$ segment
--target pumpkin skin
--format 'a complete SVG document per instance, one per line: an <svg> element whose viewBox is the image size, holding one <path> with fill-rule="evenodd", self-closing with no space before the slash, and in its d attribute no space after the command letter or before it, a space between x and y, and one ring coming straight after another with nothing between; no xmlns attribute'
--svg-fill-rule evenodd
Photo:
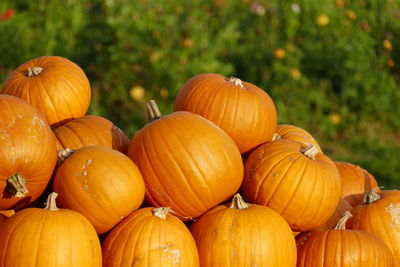
<svg viewBox="0 0 400 267"><path fill-rule="evenodd" d="M367 193L366 199L364 203L357 206L352 210L353 218L350 219L347 224L348 228L362 230L366 231L379 237L388 245L392 252L396 263L394 266L400 266L400 191L392 191L386 190L379 192L376 190Z"/></svg>
<svg viewBox="0 0 400 267"><path fill-rule="evenodd" d="M212 122L196 114L184 111L178 111L152 121L139 130L133 138L129 146L128 155L135 163L142 173L146 186L146 200L149 205L157 207L171 207L173 214L184 220L189 220L199 216L211 208L224 201L234 194L239 188L243 178L243 165L240 152L231 138L222 130Z"/></svg>
<svg viewBox="0 0 400 267"><path fill-rule="evenodd" d="M365 170L359 166L346 162L339 161L335 161L335 164L340 174L342 182L342 192L341 196L344 198L354 207L363 202L364 194L378 187L377 182L373 176Z"/></svg>
<svg viewBox="0 0 400 267"><path fill-rule="evenodd" d="M331 230L316 231L303 236L297 242L297 251L298 255L297 262L297 267L322 267L329 266L352 267L393 267L393 257L388 246L379 238L365 231L353 230L346 230L344 226L345 221L342 221L343 225Z"/></svg>
<svg viewBox="0 0 400 267"><path fill-rule="evenodd" d="M110 267L135 266L139 267L156 266L195 267L199 267L199 258L195 242L190 232L182 221L168 213L168 208L157 208L147 207L135 211L117 225L107 236L102 246L103 256L103 267Z"/></svg>
<svg viewBox="0 0 400 267"><path fill-rule="evenodd" d="M306 151L301 143L287 139L280 139L276 141L265 143L252 152L250 154L245 163L245 172L242 187L242 192L245 198L248 202L271 207L284 217L288 222L292 230L302 232L313 230L327 221L334 212L338 204L340 195L340 179L339 174L333 162L326 156L314 148Z"/></svg>
<svg viewBox="0 0 400 267"><path fill-rule="evenodd" d="M93 227L87 219L77 212L65 209L57 209L54 200L51 205L43 209L35 208L28 208L20 211L2 223L0 229L0 266L5 267L28 266L44 266L53 267L60 266L83 267L102 267L102 262L100 241Z"/></svg>
<svg viewBox="0 0 400 267"><path fill-rule="evenodd" d="M130 141L124 133L110 121L99 116L91 115L87 115L82 117L74 119L54 129L53 131L56 136L60 146L59 150L70 148L68 149L76 150L85 146L102 146L115 149L125 154L127 151Z"/></svg>
<svg viewBox="0 0 400 267"><path fill-rule="evenodd" d="M0 213L0 224L5 221L8 217Z"/></svg>
<svg viewBox="0 0 400 267"><path fill-rule="evenodd" d="M27 101L39 111L46 119L51 126L60 124L73 118L81 117L87 112L91 98L91 90L89 82L83 70L77 65L66 58L55 56L44 56L30 60L26 62L10 73L2 88L2 93L19 97Z"/></svg>
<svg viewBox="0 0 400 267"><path fill-rule="evenodd" d="M44 119L42 115L26 102L16 97L2 94L0 94L0 198L0 210L21 208L34 201L41 195L49 181L57 160L56 139L50 128ZM10 186L13 182L16 186Z"/></svg>
<svg viewBox="0 0 400 267"><path fill-rule="evenodd" d="M220 127L231 136L239 148L240 152L243 153L265 142L272 140L275 131L277 126L277 112L274 103L267 93L253 84L247 82L243 82L236 78L227 78L218 74L207 73L195 76L188 81L180 90L176 98L174 106L174 111L189 111L200 115L210 120Z"/></svg>
<svg viewBox="0 0 400 267"><path fill-rule="evenodd" d="M197 245L200 257L201 266L247 267L251 266L264 267L262 266L275 267L294 267L296 264L296 246L294 237L292 232L286 221L276 212L270 208L258 205L250 205L244 202L239 195L235 195L233 200L231 206L220 205L212 209L203 215L189 227Z"/></svg>
<svg viewBox="0 0 400 267"><path fill-rule="evenodd" d="M278 124L276 132L278 136L285 139L289 139L305 144L305 145L312 144L316 147L316 149L322 153L322 150L320 146L313 136L310 133L303 129L299 127L293 125L283 124Z"/></svg>
<svg viewBox="0 0 400 267"><path fill-rule="evenodd" d="M348 203L348 201L341 197L340 198L340 199L337 207L335 211L329 219L322 225L318 227L318 230L328 230L332 229L336 226L339 221L343 216L346 211L350 211L349 212L354 208Z"/></svg>
<svg viewBox="0 0 400 267"><path fill-rule="evenodd" d="M57 201L60 207L71 209L79 212L89 219L99 234L107 232L125 217L140 206L144 198L144 183L141 175L135 164L125 155L113 149L97 146L89 146L77 150L64 161L57 170L53 182L53 191L59 193Z"/></svg>

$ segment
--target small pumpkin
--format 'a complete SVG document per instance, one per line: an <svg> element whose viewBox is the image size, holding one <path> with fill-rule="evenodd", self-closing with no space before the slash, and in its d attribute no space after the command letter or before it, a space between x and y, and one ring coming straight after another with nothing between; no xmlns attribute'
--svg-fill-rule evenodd
<svg viewBox="0 0 400 267"><path fill-rule="evenodd" d="M348 162L339 161L335 161L335 164L340 174L342 182L342 192L341 196L347 200L350 204L350 205L354 207L359 204L363 203L364 194L378 187L377 181L375 179L371 174L359 166Z"/></svg>
<svg viewBox="0 0 400 267"><path fill-rule="evenodd" d="M130 215L119 223L107 236L102 246L104 267L113 266L132 266L141 267L154 266L199 267L199 257L195 242L190 232L182 221L169 213L170 208L162 207L159 208L147 207L135 211Z"/></svg>
<svg viewBox="0 0 400 267"><path fill-rule="evenodd" d="M53 191L60 194L57 200L60 207L71 209L79 212L89 219L99 234L107 232L126 216L139 207L143 201L144 195L144 184L143 179L136 165L126 156L118 151L110 148L97 146L88 146L80 149L72 153L59 167L56 172L53 183Z"/></svg>
<svg viewBox="0 0 400 267"><path fill-rule="evenodd" d="M49 195L45 209L33 208L28 208L20 211L3 222L0 228L0 266L5 267L28 266L43 266L54 267L58 266L95 267L102 267L101 248L99 239L93 227L87 219L77 212L65 209L58 209L55 203L56 192Z"/></svg>
<svg viewBox="0 0 400 267"><path fill-rule="evenodd" d="M314 145L314 146L318 151L322 153L322 150L320 146L316 140L310 133L303 129L297 126L286 124L278 124L276 132L277 136L275 136L275 139L281 137L279 138L289 139L300 142L301 143L307 146L310 144Z"/></svg>
<svg viewBox="0 0 400 267"><path fill-rule="evenodd" d="M347 211L352 212L350 211L354 208L348 203L348 201L341 197L335 211L327 221L322 225L318 227L318 230L329 230L334 228L343 216L343 214Z"/></svg>
<svg viewBox="0 0 400 267"><path fill-rule="evenodd" d="M389 247L394 255L395 263L393 266L400 266L400 191L390 190L386 190L379 192L377 188L371 191L366 193L364 198L364 202L355 207L352 211L353 217L349 221L347 225L349 228L354 229L363 230L375 235L382 239Z"/></svg>
<svg viewBox="0 0 400 267"><path fill-rule="evenodd" d="M303 236L297 242L297 251L298 255L297 262L297 267L322 267L329 266L352 267L393 267L393 257L388 246L382 240L375 236L364 231L354 230L346 230L345 225L352 213L346 212L335 228L332 230L316 231Z"/></svg>
<svg viewBox="0 0 400 267"><path fill-rule="evenodd" d="M85 146L103 146L115 149L125 154L127 151L130 141L123 131L117 127L109 120L99 116L93 115L88 115L74 119L54 129L53 131L60 145L59 151L68 148L74 150L76 150Z"/></svg>
<svg viewBox="0 0 400 267"><path fill-rule="evenodd" d="M236 193L230 205L220 205L212 209L203 215L189 227L193 235L197 245L200 257L201 266L247 267L249 266L288 267L292 267L296 266L296 246L294 236L287 222L276 212L270 208L258 205L254 205L244 202L240 195Z"/></svg>
<svg viewBox="0 0 400 267"><path fill-rule="evenodd" d="M171 207L173 214L184 220L188 220L198 217L209 209L224 201L238 191L243 178L243 165L241 155L233 140L221 129L210 121L196 114L185 111L174 112L162 117L154 101L148 102L148 115L154 119L138 131L131 141L127 155L133 160L140 170L146 185L146 199L149 204L156 207L165 206Z"/></svg>
<svg viewBox="0 0 400 267"><path fill-rule="evenodd" d="M187 111L195 113L212 121L230 135L237 145L241 153L243 153L263 143L271 140L277 127L277 112L274 103L268 94L260 88L248 82L242 81L236 77L226 78L219 74L207 73L194 76L181 88L176 98L174 106L174 111Z"/></svg>
<svg viewBox="0 0 400 267"><path fill-rule="evenodd" d="M41 114L29 104L23 100L13 96L0 94L0 184L0 210L21 208L34 201L41 195L49 181L57 160L56 139L49 126L46 122Z"/></svg>
<svg viewBox="0 0 400 267"><path fill-rule="evenodd" d="M88 78L80 67L71 61L65 58L56 56L43 56L25 62L9 74L2 88L2 93L19 97L27 101L39 111L46 119L51 126L61 124L73 118L77 118L85 115L90 103L91 97L91 90Z"/></svg>
<svg viewBox="0 0 400 267"><path fill-rule="evenodd" d="M249 155L245 162L245 174L241 190L245 198L248 202L262 205L270 207L274 209L286 219L293 230L302 232L313 230L327 221L334 212L338 204L340 195L340 179L339 174L332 160L325 155L321 153L311 145L307 147L300 143L289 139L280 139L275 141L266 143L260 146Z"/></svg>

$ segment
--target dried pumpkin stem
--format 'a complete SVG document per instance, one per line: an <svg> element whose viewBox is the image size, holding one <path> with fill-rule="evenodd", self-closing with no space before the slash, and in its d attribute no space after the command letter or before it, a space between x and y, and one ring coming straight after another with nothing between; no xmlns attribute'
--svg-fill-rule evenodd
<svg viewBox="0 0 400 267"><path fill-rule="evenodd" d="M26 186L25 183L25 179L22 174L18 173L16 173L16 174L10 177L6 180L6 191L13 196L16 197L20 198L25 197L26 193L30 192L29 191Z"/></svg>
<svg viewBox="0 0 400 267"><path fill-rule="evenodd" d="M378 194L379 188L376 188L368 192L364 195L364 199L363 203L366 204L371 204L381 199L381 196Z"/></svg>
<svg viewBox="0 0 400 267"><path fill-rule="evenodd" d="M56 204L56 199L58 195L56 192L53 192L48 195L46 204L44 209L49 210L55 211L59 210Z"/></svg>
<svg viewBox="0 0 400 267"><path fill-rule="evenodd" d="M68 148L67 148L63 150L59 150L58 153L58 158L57 162L59 166L62 163L76 151Z"/></svg>
<svg viewBox="0 0 400 267"><path fill-rule="evenodd" d="M246 209L250 207L250 205L245 202L239 193L235 194L231 202L230 208L234 209L238 209L241 210Z"/></svg>
<svg viewBox="0 0 400 267"><path fill-rule="evenodd" d="M40 74L43 70L43 68L41 67L30 67L32 68L28 68L27 72L27 76L30 77L36 76Z"/></svg>
<svg viewBox="0 0 400 267"><path fill-rule="evenodd" d="M228 80L228 82L229 82L233 84L242 88L244 88L242 81L238 78L234 77L230 77Z"/></svg>
<svg viewBox="0 0 400 267"><path fill-rule="evenodd" d="M165 220L167 216L167 215L171 210L171 208L169 207L160 207L158 208L154 208L152 211L154 216L159 217L157 218L163 219Z"/></svg>
<svg viewBox="0 0 400 267"><path fill-rule="evenodd" d="M301 154L302 153L309 158L315 160L315 156L319 153L318 149L312 144L307 144L309 145L305 148L301 150Z"/></svg>
<svg viewBox="0 0 400 267"><path fill-rule="evenodd" d="M161 113L155 101L153 100L149 100L146 105L147 111L147 116L149 121L152 121L160 118L161 117Z"/></svg>
<svg viewBox="0 0 400 267"><path fill-rule="evenodd" d="M275 132L273 137L271 141L276 141L282 138L281 137L278 133Z"/></svg>
<svg viewBox="0 0 400 267"><path fill-rule="evenodd" d="M352 217L353 217L351 213L349 211L345 211L347 212L344 212L343 216L339 221L334 229L335 230L345 230L346 228L346 222Z"/></svg>

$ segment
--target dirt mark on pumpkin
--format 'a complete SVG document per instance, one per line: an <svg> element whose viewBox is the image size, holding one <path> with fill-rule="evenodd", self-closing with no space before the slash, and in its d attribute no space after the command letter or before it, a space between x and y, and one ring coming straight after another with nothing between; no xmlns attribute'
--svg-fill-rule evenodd
<svg viewBox="0 0 400 267"><path fill-rule="evenodd" d="M391 218L391 223L389 226L389 227L394 228L400 228L400 203L390 203L389 205L385 207L385 211L390 214Z"/></svg>

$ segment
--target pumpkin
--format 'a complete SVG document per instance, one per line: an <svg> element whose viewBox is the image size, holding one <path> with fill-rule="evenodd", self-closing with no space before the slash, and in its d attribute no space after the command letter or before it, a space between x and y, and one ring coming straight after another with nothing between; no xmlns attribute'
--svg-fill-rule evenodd
<svg viewBox="0 0 400 267"><path fill-rule="evenodd" d="M306 145L312 144L318 151L322 153L322 149L318 143L310 133L303 129L299 127L293 125L283 124L278 124L276 132L277 136L274 138L281 138L294 140Z"/></svg>
<svg viewBox="0 0 400 267"><path fill-rule="evenodd" d="M382 240L375 236L364 231L354 230L346 230L345 224L351 215L350 211L346 213L333 230L316 231L305 236L302 236L301 240L297 242L298 246L297 248L298 254L297 263L297 267L322 267L329 266L352 267L393 267L393 257L387 245Z"/></svg>
<svg viewBox="0 0 400 267"><path fill-rule="evenodd" d="M0 224L8 218L8 217L0 213Z"/></svg>
<svg viewBox="0 0 400 267"><path fill-rule="evenodd" d="M26 102L21 99L8 95L0 94L0 191L0 210L21 208L34 201L41 195L49 181L57 160L56 139L50 128L41 114Z"/></svg>
<svg viewBox="0 0 400 267"><path fill-rule="evenodd" d="M359 204L361 204L363 201L364 194L370 191L375 188L379 188L377 182L373 176L365 170L358 166L351 163L339 161L335 161L335 164L340 174L342 182L342 192L341 196L344 198L354 207Z"/></svg>
<svg viewBox="0 0 400 267"><path fill-rule="evenodd" d="M144 183L141 175L137 167L128 157L116 150L109 148L97 146L88 146L80 149L71 154L59 167L56 172L53 183L53 191L60 194L57 200L60 207L66 208L77 211L86 216L93 225L98 233L104 233L108 231L131 212L140 207L144 197Z"/></svg>
<svg viewBox="0 0 400 267"><path fill-rule="evenodd" d="M382 239L390 248L394 256L396 264L393 266L400 266L400 191L385 190L380 192L376 189L365 194L364 203L358 205L352 210L353 216L347 224L349 228L354 229L363 230L375 235Z"/></svg>
<svg viewBox="0 0 400 267"><path fill-rule="evenodd" d="M200 115L210 120L220 127L231 136L239 148L240 152L243 153L263 143L271 140L277 127L277 112L274 103L268 94L263 90L252 84L233 77L227 78L218 74L207 73L195 76L188 81L180 90L176 98L174 106L174 111L189 111Z"/></svg>
<svg viewBox="0 0 400 267"><path fill-rule="evenodd" d="M127 151L130 141L124 133L110 121L99 116L91 115L87 115L82 117L74 119L58 127L53 130L60 145L59 151L60 150L68 148L74 150L76 150L85 146L103 146L115 149L125 154Z"/></svg>
<svg viewBox="0 0 400 267"><path fill-rule="evenodd" d="M325 155L321 153L312 145L305 147L302 143L287 139L279 139L279 140L263 144L251 153L245 162L245 172L242 187L242 192L246 200L251 203L258 204L270 207L274 209L286 219L293 230L302 232L313 230L327 221L334 212L338 204L340 195L340 179L339 174L332 160Z"/></svg>
<svg viewBox="0 0 400 267"><path fill-rule="evenodd" d="M28 208L20 211L2 223L0 229L0 266L5 267L28 266L43 266L54 267L59 266L88 267L102 267L101 248L99 239L93 227L87 219L77 212L65 209L58 209L55 203L56 192L49 195L46 207L44 209L34 208Z"/></svg>
<svg viewBox="0 0 400 267"><path fill-rule="evenodd" d="M135 211L130 215L119 223L107 236L102 246L104 267L113 266L134 266L138 267L157 266L194 267L199 266L199 258L195 242L190 232L182 221L169 213L169 208L163 207L157 208L147 207Z"/></svg>
<svg viewBox="0 0 400 267"><path fill-rule="evenodd" d="M16 96L25 100L35 107L46 119L49 124L53 126L84 115L88 109L91 98L91 90L89 82L83 70L77 65L66 58L55 56L44 56L27 61L9 74L2 88L2 93Z"/></svg>
<svg viewBox="0 0 400 267"><path fill-rule="evenodd" d="M341 197L340 196L339 202L334 213L332 215L324 224L318 227L318 230L329 230L334 228L343 216L343 215L346 211L350 211L354 208L348 203L348 201Z"/></svg>
<svg viewBox="0 0 400 267"><path fill-rule="evenodd" d="M173 214L184 220L189 220L199 216L211 208L231 197L239 188L243 178L243 165L240 152L231 138L221 129L209 120L190 112L180 111L161 117L158 109L154 102L148 102L148 113L154 119L137 132L129 146L128 155L135 162L142 174L146 185L146 198L149 205L157 207L166 206L171 207Z"/></svg>
<svg viewBox="0 0 400 267"><path fill-rule="evenodd" d="M220 205L212 209L203 215L190 226L191 231L199 251L201 266L248 267L248 266L289 267L294 267L296 264L296 246L294 236L287 222L276 212L270 208L258 205L253 205L245 203L240 195L236 194L232 200L230 206L224 205Z"/></svg>

